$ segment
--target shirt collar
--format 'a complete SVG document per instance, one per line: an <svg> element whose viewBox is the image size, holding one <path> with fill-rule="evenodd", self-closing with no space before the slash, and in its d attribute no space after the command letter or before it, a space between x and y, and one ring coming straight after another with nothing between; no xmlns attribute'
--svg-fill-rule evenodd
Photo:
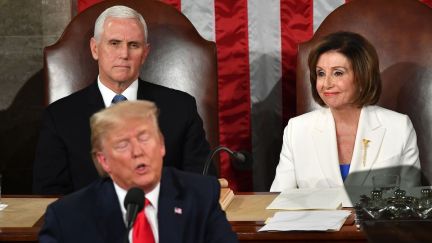
<svg viewBox="0 0 432 243"><path fill-rule="evenodd" d="M124 206L124 200L127 193L127 191L122 188L113 181L114 186L119 202L123 217L125 224L126 222L126 210ZM153 190L146 194L145 193L145 198L147 198L150 202L152 207L154 207L157 213L158 205L158 201L160 190L160 181Z"/></svg>
<svg viewBox="0 0 432 243"><path fill-rule="evenodd" d="M107 87L100 81L100 77L98 75L97 81L98 87L101 93L105 106L105 107L109 107L113 98L116 94L116 93ZM138 79L136 79L136 80L132 82L130 86L123 92L121 93L129 100L137 100L138 84Z"/></svg>

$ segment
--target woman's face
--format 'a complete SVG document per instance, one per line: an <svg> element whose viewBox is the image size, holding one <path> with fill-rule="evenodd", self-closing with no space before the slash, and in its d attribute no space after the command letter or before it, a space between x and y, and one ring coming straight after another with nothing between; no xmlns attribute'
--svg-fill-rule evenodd
<svg viewBox="0 0 432 243"><path fill-rule="evenodd" d="M321 98L328 107L333 110L343 110L341 109L356 107L353 103L355 97L356 89L354 82L354 75L352 66L350 61L347 57L340 53L335 51L329 51L322 54L319 58L315 70L317 78L316 87L318 93Z"/></svg>

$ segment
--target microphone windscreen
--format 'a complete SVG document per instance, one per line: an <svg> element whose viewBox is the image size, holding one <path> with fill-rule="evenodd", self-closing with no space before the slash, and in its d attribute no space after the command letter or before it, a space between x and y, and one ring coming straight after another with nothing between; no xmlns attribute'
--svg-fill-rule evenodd
<svg viewBox="0 0 432 243"><path fill-rule="evenodd" d="M251 170L253 165L253 159L251 154L247 151L241 151L237 152L234 152L234 157L237 159L232 161L232 164L236 170L243 171L247 170Z"/></svg>
<svg viewBox="0 0 432 243"><path fill-rule="evenodd" d="M135 187L129 189L125 197L124 204L124 206L127 210L128 205L133 204L138 206L138 212L139 210L140 212L144 205L144 200L145 196L144 191L139 188Z"/></svg>
<svg viewBox="0 0 432 243"><path fill-rule="evenodd" d="M244 163L246 160L246 156L241 152L233 152L232 156L237 160L240 162Z"/></svg>

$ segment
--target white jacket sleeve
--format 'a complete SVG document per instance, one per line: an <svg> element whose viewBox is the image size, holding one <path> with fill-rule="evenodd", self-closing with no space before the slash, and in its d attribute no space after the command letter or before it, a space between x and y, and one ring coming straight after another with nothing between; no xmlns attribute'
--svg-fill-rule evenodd
<svg viewBox="0 0 432 243"><path fill-rule="evenodd" d="M293 156L292 145L292 139L293 123L291 119L288 124L284 130L282 150L281 150L279 163L276 169L276 173L275 178L270 189L271 192L281 192L287 189L297 188L297 183L295 173L295 168Z"/></svg>

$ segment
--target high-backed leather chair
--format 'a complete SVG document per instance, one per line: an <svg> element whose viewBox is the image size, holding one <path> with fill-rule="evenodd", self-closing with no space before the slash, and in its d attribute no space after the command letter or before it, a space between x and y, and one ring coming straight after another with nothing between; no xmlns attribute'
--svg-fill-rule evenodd
<svg viewBox="0 0 432 243"><path fill-rule="evenodd" d="M330 14L322 23L311 40L300 45L298 54L296 87L297 91L297 114L302 114L317 107L311 96L307 60L311 47L316 43L318 39L332 32L339 31L350 31L359 33L368 39L376 48L379 58L383 89L378 105L406 114L410 117L417 134L422 170L425 177L422 183L429 184L432 180L432 151L431 147L432 139L432 24L432 9L419 1L415 0L356 0L343 5Z"/></svg>
<svg viewBox="0 0 432 243"><path fill-rule="evenodd" d="M46 104L51 103L78 90L83 88L95 81L98 73L97 63L92 58L89 46L89 40L93 36L94 22L101 12L112 5L126 5L136 10L142 14L148 26L148 40L151 49L148 57L141 71L140 77L144 80L187 92L196 98L198 110L203 120L207 138L213 148L218 144L217 81L217 67L216 50L214 42L207 41L202 38L188 19L174 8L155 0L106 0L87 9L76 16L66 28L61 37L54 45L44 48L44 65L46 88Z"/></svg>

